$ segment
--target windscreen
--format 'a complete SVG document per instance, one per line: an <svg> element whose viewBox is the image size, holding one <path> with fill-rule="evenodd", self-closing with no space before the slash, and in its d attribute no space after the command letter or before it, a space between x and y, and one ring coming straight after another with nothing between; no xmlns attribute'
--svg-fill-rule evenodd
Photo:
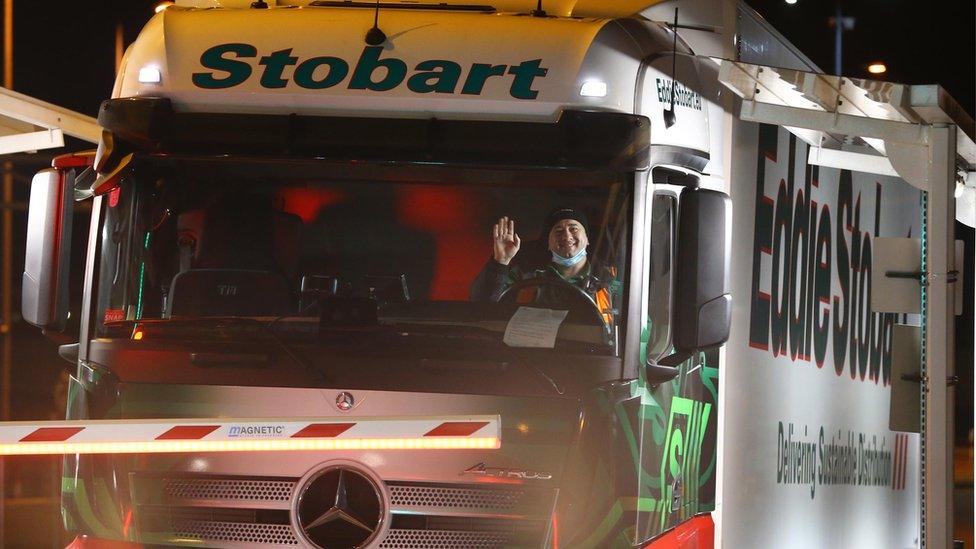
<svg viewBox="0 0 976 549"><path fill-rule="evenodd" d="M294 341L320 342L330 333L422 333L428 336L475 337L483 345L528 345L548 350L615 355L623 326L633 181L630 175L573 171L463 169L433 166L271 163L255 161L206 161L187 159L143 159L123 178L119 187L103 197L97 279L97 331L100 337L139 339L143 334L181 340L251 338L256 330ZM551 213L562 208L574 211L587 239L582 268L566 269L553 259ZM512 340L511 319L556 323L555 342ZM517 236L518 249L507 265L496 262L493 250L499 224ZM490 276L492 292L477 290Z"/></svg>

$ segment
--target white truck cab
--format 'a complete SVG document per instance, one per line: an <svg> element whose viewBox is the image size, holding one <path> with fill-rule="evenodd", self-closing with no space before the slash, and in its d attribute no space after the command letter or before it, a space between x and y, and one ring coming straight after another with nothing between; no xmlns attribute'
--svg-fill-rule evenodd
<svg viewBox="0 0 976 549"><path fill-rule="evenodd" d="M94 200L78 354L69 407L70 419L347 417L351 428L379 418L498 416L501 422L501 448L351 450L67 457L64 470L63 514L80 543L116 542L215 547L655 547L679 535L711 540L714 502L717 354L729 331L729 198L701 183L710 158L708 105L696 57L669 27L636 18L560 16L486 6L328 2L227 7L225 3L180 2L152 19L126 54L113 92L98 114L103 136L89 170L73 160L40 175L49 190L50 216L70 216L69 198ZM578 212L588 241L585 269L568 279L552 264L546 215L561 207ZM511 284L498 299L472 299L471 283L492 264L490 230L501 216L513 220L522 245L506 272ZM26 300L32 322L52 330L64 324L62 261L54 254L50 280L42 276ZM477 435L482 423L448 422L423 436ZM279 432L273 419L264 430L239 429L239 437ZM48 234L47 249L64 250L65 237Z"/></svg>

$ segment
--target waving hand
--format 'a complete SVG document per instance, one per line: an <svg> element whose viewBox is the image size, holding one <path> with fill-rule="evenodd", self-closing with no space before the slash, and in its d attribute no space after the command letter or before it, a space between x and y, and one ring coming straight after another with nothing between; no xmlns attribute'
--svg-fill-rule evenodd
<svg viewBox="0 0 976 549"><path fill-rule="evenodd" d="M515 222L507 217L501 217L492 229L493 247L493 256L495 261L504 265L508 265L520 249L521 241L515 230Z"/></svg>

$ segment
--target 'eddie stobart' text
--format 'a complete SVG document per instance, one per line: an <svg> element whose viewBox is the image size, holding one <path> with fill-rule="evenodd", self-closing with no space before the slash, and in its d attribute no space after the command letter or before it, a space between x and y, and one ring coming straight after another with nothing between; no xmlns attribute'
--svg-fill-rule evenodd
<svg viewBox="0 0 976 549"><path fill-rule="evenodd" d="M895 314L870 312L872 255L872 236L878 236L881 218L882 189L879 183L875 187L873 224L867 220L867 208L862 209L862 195L860 191L855 195L851 172L841 171L836 193L819 203L812 197L813 188L818 188L819 167L806 166L804 181L798 183L794 179L797 150L796 138L791 136L785 180L780 180L772 197L766 195L767 166L782 161L777 152L777 127L762 125L760 129L750 317L750 346L796 360L815 361L819 369L830 357L838 377L846 368L851 379L869 380L888 386L891 369L891 341ZM769 293L763 291L763 280L769 280ZM799 153L805 158L806 145ZM768 254L772 261L763 261Z"/></svg>

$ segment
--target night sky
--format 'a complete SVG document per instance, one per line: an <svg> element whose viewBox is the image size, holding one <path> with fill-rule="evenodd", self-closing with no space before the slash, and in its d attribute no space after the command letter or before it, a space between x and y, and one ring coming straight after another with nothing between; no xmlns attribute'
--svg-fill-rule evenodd
<svg viewBox="0 0 976 549"><path fill-rule="evenodd" d="M972 116L976 111L976 4L973 0L924 1L893 0L840 1L845 15L855 17L854 29L844 34L843 71L846 76L867 77L907 84L941 84ZM833 73L834 57L834 30L828 26L828 19L834 15L837 3L823 0L799 0L793 5L786 4L784 0L752 0L747 2L827 73ZM867 74L867 64L882 60L888 67L888 73L879 77Z"/></svg>

